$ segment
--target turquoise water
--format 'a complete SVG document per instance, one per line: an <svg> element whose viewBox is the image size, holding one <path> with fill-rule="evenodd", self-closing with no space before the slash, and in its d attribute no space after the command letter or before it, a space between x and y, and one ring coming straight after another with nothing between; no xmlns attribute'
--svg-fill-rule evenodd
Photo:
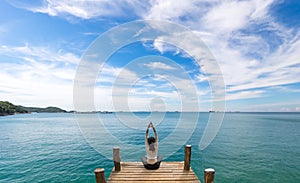
<svg viewBox="0 0 300 183"><path fill-rule="evenodd" d="M191 134L186 144L192 144L192 168L203 183L203 168L211 167L216 170L215 182L223 183L244 182L261 182L296 183L300 182L300 132L300 113L227 113L220 129L214 141L203 151L198 150L198 145L210 113L199 113L199 120L194 131L183 128L179 137ZM103 150L116 144L110 144L111 140L100 131L97 131L99 138L87 140L95 144L91 147L81 132L75 114L27 114L19 115L0 117L0 182L95 182L93 171L96 167L105 167L107 177L113 165L112 161L99 153ZM120 122L115 114L99 114L105 127L115 137L123 143L142 146L145 129L133 127ZM181 113L166 113L163 117L163 121L155 122L156 117L150 118L158 128L160 146L175 129ZM139 157L144 155L144 149L130 149L125 152L121 148L122 160L139 160ZM177 144L181 147L171 156L164 159L164 161L183 161L183 144ZM191 113L182 119L187 127L192 123L188 120L196 113ZM149 113L135 113L140 119L146 121ZM95 120L92 114L81 114L89 121ZM161 146L158 153L164 155L168 150ZM125 117L128 113L122 113ZM100 139L102 143L96 143Z"/></svg>

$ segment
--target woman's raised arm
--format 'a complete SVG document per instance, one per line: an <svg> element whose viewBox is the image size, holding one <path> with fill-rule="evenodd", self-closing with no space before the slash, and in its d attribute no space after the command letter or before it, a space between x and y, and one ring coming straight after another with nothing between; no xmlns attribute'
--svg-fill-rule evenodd
<svg viewBox="0 0 300 183"><path fill-rule="evenodd" d="M155 142L158 142L158 136L155 128L152 124L153 131L155 135Z"/></svg>

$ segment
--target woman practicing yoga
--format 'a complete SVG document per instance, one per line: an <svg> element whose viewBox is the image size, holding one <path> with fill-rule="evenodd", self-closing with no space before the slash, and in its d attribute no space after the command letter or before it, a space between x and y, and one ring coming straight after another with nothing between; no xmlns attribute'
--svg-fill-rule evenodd
<svg viewBox="0 0 300 183"><path fill-rule="evenodd" d="M154 170L159 168L162 158L162 156L157 157L158 151L158 136L155 128L152 123L153 122L150 122L147 128L145 138L146 153L147 155L146 157L142 157L141 159L146 169ZM152 128L154 133L155 137L148 137L149 129Z"/></svg>

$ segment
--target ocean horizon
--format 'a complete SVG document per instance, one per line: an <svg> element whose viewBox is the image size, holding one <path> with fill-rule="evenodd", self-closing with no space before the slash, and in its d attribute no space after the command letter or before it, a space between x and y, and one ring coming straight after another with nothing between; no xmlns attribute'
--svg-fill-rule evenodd
<svg viewBox="0 0 300 183"><path fill-rule="evenodd" d="M0 182L95 182L93 170L98 167L105 168L105 174L107 178L114 166L110 156L113 147L120 144L111 144L111 137L116 138L121 145L121 157L122 161L139 161L140 157L145 156L145 149L143 149L146 122L151 120L156 126L159 136L159 152L163 157L163 161L183 161L184 153L184 146L188 144L192 145L192 152L191 167L203 183L203 172L205 168L215 168L215 182L229 183L236 182L284 182L295 183L300 182L300 145L299 141L300 113L291 112L226 112L221 126L214 140L203 150L199 150L199 144L210 116L215 114L207 112L191 113L171 112L167 112L162 115L158 112L151 113L147 112L121 113L115 113L97 114L98 119L92 114L54 113L42 113L22 114L0 117L0 141L1 147L0 152ZM177 143L176 139L170 143L169 149L174 148L174 152L168 152L168 147L163 146L178 126L179 119L187 128L182 128L178 137L187 138L183 143ZM105 136L104 131L96 131L92 129L99 119L111 136ZM81 117L92 123L86 123L86 128L77 122ZM190 128L193 124L194 114L197 114L197 120L194 127ZM124 119L131 121L133 123L125 123ZM122 144L128 144L128 147L122 146Z"/></svg>

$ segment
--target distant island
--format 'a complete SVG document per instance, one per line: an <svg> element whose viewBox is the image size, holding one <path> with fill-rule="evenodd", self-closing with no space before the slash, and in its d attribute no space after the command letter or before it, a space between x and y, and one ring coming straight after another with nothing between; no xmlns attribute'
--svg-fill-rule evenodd
<svg viewBox="0 0 300 183"><path fill-rule="evenodd" d="M64 110L57 107L48 107L44 108L32 107L26 107L18 105L15 105L7 101L0 101L0 116L12 115L17 114L23 114L35 112L38 113L63 113L68 112Z"/></svg>

